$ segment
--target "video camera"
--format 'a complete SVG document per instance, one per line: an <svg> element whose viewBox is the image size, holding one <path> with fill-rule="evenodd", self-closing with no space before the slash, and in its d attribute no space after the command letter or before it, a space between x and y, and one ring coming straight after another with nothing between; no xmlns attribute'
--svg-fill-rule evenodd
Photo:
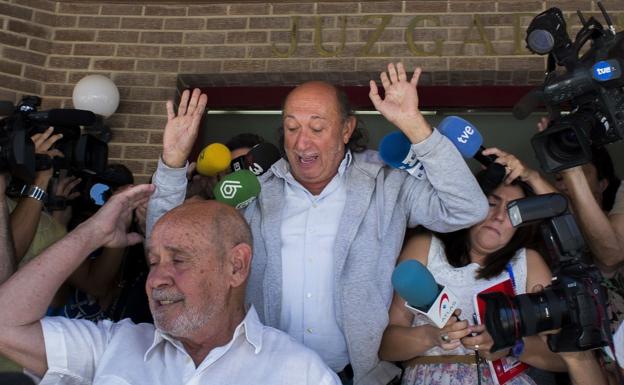
<svg viewBox="0 0 624 385"><path fill-rule="evenodd" d="M550 123L547 129L531 138L532 145L543 170L550 173L587 163L591 160L591 146L601 146L624 138L624 98L622 68L624 57L624 32L616 33L610 18L601 3L597 2L607 24L607 29L593 17L586 21L581 12L577 12L582 25L573 43L566 31L566 25L561 9L551 8L534 17L527 30L527 48L538 55L548 54L548 64L543 85L525 95L514 107L514 117L524 120L541 102L547 107L550 117ZM580 58L580 52L589 40L592 44ZM570 114L560 117L563 108L569 108Z"/></svg>
<svg viewBox="0 0 624 385"><path fill-rule="evenodd" d="M543 331L560 329L559 333L548 335L548 346L554 352L580 351L592 349L608 345L611 340L611 336L606 306L606 289L601 285L602 276L596 267L589 262L583 238L573 216L569 211L567 198L560 194L546 194L521 199L510 202L507 207L513 227L547 219L541 223L541 231L550 253L558 257L561 262L555 270L552 285L537 293L523 294L511 297L499 292L478 295L486 302L485 324L494 341L491 352L512 346L523 337L534 335Z"/></svg>
<svg viewBox="0 0 624 385"><path fill-rule="evenodd" d="M11 111L2 115L9 115L0 121L0 171L8 171L14 176L28 183L32 182L36 171L48 169L52 167L56 169L70 169L95 174L103 172L106 167L108 155L108 147L106 143L89 134L81 134L81 126L87 126L94 125L97 120L96 115L90 111L74 109L53 109L46 111L37 111L42 99L36 96L25 96L17 106L12 108L12 102L1 102L2 109ZM44 132L50 126L54 126L54 134L63 134L62 138L53 146L63 152L64 158L51 160L48 156L35 155L34 145L30 137L35 134Z"/></svg>

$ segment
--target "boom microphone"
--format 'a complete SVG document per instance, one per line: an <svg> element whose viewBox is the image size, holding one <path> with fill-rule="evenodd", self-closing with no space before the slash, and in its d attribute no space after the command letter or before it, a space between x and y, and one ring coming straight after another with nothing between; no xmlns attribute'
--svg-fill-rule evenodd
<svg viewBox="0 0 624 385"><path fill-rule="evenodd" d="M404 170L419 179L423 179L425 176L425 171L423 166L417 158L415 153L412 149L412 144L404 133L400 131L395 131L388 134L382 138L379 147L379 154L383 161L391 167Z"/></svg>
<svg viewBox="0 0 624 385"><path fill-rule="evenodd" d="M533 89L522 97L514 106L512 112L513 116L518 120L522 120L529 116L532 112L536 110L539 105L544 103L544 92L540 89Z"/></svg>
<svg viewBox="0 0 624 385"><path fill-rule="evenodd" d="M280 152L276 146L270 143L260 143L256 145L246 154L232 160L231 169L233 172L244 169L248 169L256 175L259 176L263 174L276 162L281 158Z"/></svg>
<svg viewBox="0 0 624 385"><path fill-rule="evenodd" d="M196 168L198 173L205 176L214 176L221 172L227 170L230 165L231 159L231 154L228 148L224 145L220 143L212 143L204 148L200 153L197 160L197 164Z"/></svg>
<svg viewBox="0 0 624 385"><path fill-rule="evenodd" d="M93 125L96 120L96 115L92 112L87 110L73 109L52 109L48 111L31 112L27 115L29 119L33 121L47 124L51 126L68 126L81 125L86 126Z"/></svg>
<svg viewBox="0 0 624 385"><path fill-rule="evenodd" d="M398 264L392 275L392 284L394 288L401 297L406 300L405 306L414 314L420 314L424 315L438 327L443 328L453 313L458 307L458 301L456 296L448 289L436 283L435 279L427 268L421 262L414 260L408 260Z"/></svg>
<svg viewBox="0 0 624 385"><path fill-rule="evenodd" d="M227 175L213 188L213 194L216 200L238 209L244 208L255 199L260 192L261 187L258 178L250 170L240 170Z"/></svg>

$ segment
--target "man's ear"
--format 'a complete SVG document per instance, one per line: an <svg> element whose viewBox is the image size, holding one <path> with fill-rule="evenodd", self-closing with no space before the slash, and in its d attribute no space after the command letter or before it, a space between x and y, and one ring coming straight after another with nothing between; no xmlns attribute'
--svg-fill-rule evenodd
<svg viewBox="0 0 624 385"><path fill-rule="evenodd" d="M239 243L228 251L228 263L227 268L229 269L231 284L232 287L239 287L245 283L249 275L251 263L252 251L250 246L245 243Z"/></svg>
<svg viewBox="0 0 624 385"><path fill-rule="evenodd" d="M357 121L355 116L349 116L346 120L343 126L343 143L346 144L348 143L354 131L357 124Z"/></svg>

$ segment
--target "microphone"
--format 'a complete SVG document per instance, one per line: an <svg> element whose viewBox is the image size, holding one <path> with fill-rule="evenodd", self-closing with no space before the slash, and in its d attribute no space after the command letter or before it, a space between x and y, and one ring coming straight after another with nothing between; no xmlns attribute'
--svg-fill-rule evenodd
<svg viewBox="0 0 624 385"><path fill-rule="evenodd" d="M213 195L217 201L221 202L238 209L244 208L255 199L260 192L261 187L257 176L248 170L240 170L227 175L213 188Z"/></svg>
<svg viewBox="0 0 624 385"><path fill-rule="evenodd" d="M513 116L518 120L522 120L529 116L532 112L536 110L539 105L544 103L544 93L540 88L532 90L523 96L514 106L512 112Z"/></svg>
<svg viewBox="0 0 624 385"><path fill-rule="evenodd" d="M52 109L48 111L32 112L27 115L29 119L33 121L47 124L51 126L70 126L81 125L86 126L93 125L96 121L96 115L92 112L87 110L73 109Z"/></svg>
<svg viewBox="0 0 624 385"><path fill-rule="evenodd" d="M438 131L452 142L464 158L472 158L476 160L486 167L486 171L483 175L480 181L485 191L489 192L495 189L503 181L506 174L504 166L494 162L497 156L486 156L481 153L486 148L482 146L483 140L482 136L475 126L466 120L456 116L448 116L439 123Z"/></svg>
<svg viewBox="0 0 624 385"><path fill-rule="evenodd" d="M404 170L419 179L423 179L425 176L425 171L423 166L417 158L415 152L411 149L412 144L405 134L400 131L394 131L383 137L379 146L379 154L383 161L391 167Z"/></svg>
<svg viewBox="0 0 624 385"><path fill-rule="evenodd" d="M407 260L397 265L392 275L392 284L394 288L401 297L406 300L405 307L415 314L420 314L424 315L438 327L443 328L453 313L459 306L457 296L448 289L438 284L429 270L421 263L415 260Z"/></svg>
<svg viewBox="0 0 624 385"><path fill-rule="evenodd" d="M281 154L276 146L270 143L259 143L253 147L248 153L232 160L231 169L234 172L240 170L247 169L256 175L259 176L263 174L276 162L281 158Z"/></svg>
<svg viewBox="0 0 624 385"><path fill-rule="evenodd" d="M25 374L20 372L4 372L0 374L0 385L36 385L32 378Z"/></svg>
<svg viewBox="0 0 624 385"><path fill-rule="evenodd" d="M220 143L212 143L205 147L198 156L196 169L199 174L206 176L214 176L221 172L226 170L230 166L231 158L231 154L228 148L224 145Z"/></svg>

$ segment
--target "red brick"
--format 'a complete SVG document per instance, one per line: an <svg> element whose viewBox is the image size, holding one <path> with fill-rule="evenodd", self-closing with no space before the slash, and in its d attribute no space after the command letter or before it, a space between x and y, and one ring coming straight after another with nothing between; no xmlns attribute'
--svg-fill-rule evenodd
<svg viewBox="0 0 624 385"><path fill-rule="evenodd" d="M126 86L151 86L155 85L156 78L156 74L131 73L117 73L112 76L115 84Z"/></svg>
<svg viewBox="0 0 624 385"><path fill-rule="evenodd" d="M58 96L71 98L73 93L74 85L56 84L45 84L44 89L43 96Z"/></svg>
<svg viewBox="0 0 624 385"><path fill-rule="evenodd" d="M534 12L536 14L544 10L543 7L543 1L532 1L528 0L520 1L502 1L498 0L498 12Z"/></svg>
<svg viewBox="0 0 624 385"><path fill-rule="evenodd" d="M206 24L204 19L194 18L174 18L170 19L166 19L164 25L164 29L169 30L199 30L204 29Z"/></svg>
<svg viewBox="0 0 624 385"><path fill-rule="evenodd" d="M535 56L533 57L523 57L507 58L501 57L496 59L497 61L497 70L508 70L512 71L519 70L539 70L545 68L545 58L540 56Z"/></svg>
<svg viewBox="0 0 624 385"><path fill-rule="evenodd" d="M328 2L324 3L317 3L317 14L350 14L359 13L358 4L357 2L336 3L332 2Z"/></svg>
<svg viewBox="0 0 624 385"><path fill-rule="evenodd" d="M77 17L70 15L59 15L51 13L43 12L35 12L33 20L37 23L48 26L55 27L71 28L76 26L77 22Z"/></svg>
<svg viewBox="0 0 624 385"><path fill-rule="evenodd" d="M49 66L53 68L79 69L85 69L85 70L89 68L90 59L87 57L81 57L72 56L68 57L49 57Z"/></svg>
<svg viewBox="0 0 624 385"><path fill-rule="evenodd" d="M360 3L362 13L371 13L375 14L388 13L402 13L402 2L398 1L367 1Z"/></svg>
<svg viewBox="0 0 624 385"><path fill-rule="evenodd" d="M125 57L150 58L158 57L161 49L157 46L141 45L118 45L116 56Z"/></svg>
<svg viewBox="0 0 624 385"><path fill-rule="evenodd" d="M156 84L156 86L161 87L170 87L174 88L177 87L177 78L178 78L177 74L158 74Z"/></svg>
<svg viewBox="0 0 624 385"><path fill-rule="evenodd" d="M246 53L246 47L241 46L223 45L211 45L204 47L203 57L207 58L244 58Z"/></svg>
<svg viewBox="0 0 624 385"><path fill-rule="evenodd" d="M223 32L189 32L184 34L184 44L224 44L226 34Z"/></svg>
<svg viewBox="0 0 624 385"><path fill-rule="evenodd" d="M266 60L224 60L222 66L222 73L235 72L265 72L267 69Z"/></svg>
<svg viewBox="0 0 624 385"><path fill-rule="evenodd" d="M161 49L161 57L166 58L194 59L202 57L202 48L194 46L189 47L179 46L175 46L171 47L163 46Z"/></svg>
<svg viewBox="0 0 624 385"><path fill-rule="evenodd" d="M155 30L159 30L163 28L163 23L164 23L162 18L155 18L133 17L122 17L121 28L124 29L136 29Z"/></svg>
<svg viewBox="0 0 624 385"><path fill-rule="evenodd" d="M468 12L472 13L489 12L496 12L496 2L490 1L452 2L452 0L449 4L451 13L459 13Z"/></svg>
<svg viewBox="0 0 624 385"><path fill-rule="evenodd" d="M228 13L231 15L266 15L270 13L270 8L269 4L263 3L265 4L234 4L230 5Z"/></svg>
<svg viewBox="0 0 624 385"><path fill-rule="evenodd" d="M167 121L167 116L130 116L127 126L129 128L148 129L152 130L159 129L164 129Z"/></svg>
<svg viewBox="0 0 624 385"><path fill-rule="evenodd" d="M21 5L40 10L55 11L56 3L51 1L45 0L14 0L13 2L17 4Z"/></svg>
<svg viewBox="0 0 624 385"><path fill-rule="evenodd" d="M448 1L425 1L420 0L416 1L405 1L405 13L443 13L448 11Z"/></svg>
<svg viewBox="0 0 624 385"><path fill-rule="evenodd" d="M8 61L0 59L0 72L7 74L16 75L20 76L22 72L22 69L23 65L18 63Z"/></svg>
<svg viewBox="0 0 624 385"><path fill-rule="evenodd" d="M227 33L226 44L244 44L267 43L267 32L263 31L257 31L241 32L236 31Z"/></svg>
<svg viewBox="0 0 624 385"><path fill-rule="evenodd" d="M120 18L112 16L113 17L81 16L78 22L78 26L81 28L106 29L110 29L119 28L120 24Z"/></svg>
<svg viewBox="0 0 624 385"><path fill-rule="evenodd" d="M454 58L449 61L449 70L480 70L485 68L494 69L496 66L496 59L489 57L478 57L474 58Z"/></svg>
<svg viewBox="0 0 624 385"><path fill-rule="evenodd" d="M290 14L299 15L314 14L314 3L273 3L272 6L273 10L273 14L277 15L280 14Z"/></svg>
<svg viewBox="0 0 624 385"><path fill-rule="evenodd" d="M206 19L206 23L205 30L228 30L245 29L247 25L247 18L238 18L226 17L228 18L220 17L215 17ZM254 26L250 28L255 28Z"/></svg>
<svg viewBox="0 0 624 385"><path fill-rule="evenodd" d="M155 44L181 44L182 42L183 32L142 32L140 38L140 43Z"/></svg>
<svg viewBox="0 0 624 385"><path fill-rule="evenodd" d="M125 129L121 130L117 129L113 129L113 139L115 143L133 143L138 144L147 143L148 137L148 132L140 130L129 130ZM120 108L124 104L123 100L120 104Z"/></svg>
<svg viewBox="0 0 624 385"><path fill-rule="evenodd" d="M8 45L16 47L24 47L26 46L27 38L20 36L16 34L4 32L5 31L0 31L0 44Z"/></svg>
<svg viewBox="0 0 624 385"><path fill-rule="evenodd" d="M137 71L156 72L177 72L180 65L180 62L177 60L137 60Z"/></svg>
<svg viewBox="0 0 624 385"><path fill-rule="evenodd" d="M217 73L221 72L221 61L201 60L194 60L192 61L183 61L180 65L180 72L197 73Z"/></svg>
<svg viewBox="0 0 624 385"><path fill-rule="evenodd" d="M50 28L40 26L33 23L9 19L8 24L7 30L13 32L24 35L41 38L49 38L51 34Z"/></svg>
<svg viewBox="0 0 624 385"><path fill-rule="evenodd" d="M75 44L74 46L73 55L82 56L112 56L115 50L115 46L111 44L95 44L92 43L88 44Z"/></svg>
<svg viewBox="0 0 624 385"><path fill-rule="evenodd" d="M100 6L98 5L89 4L69 3L60 2L58 12L62 14L64 13L71 14L76 14L95 15L99 14Z"/></svg>
<svg viewBox="0 0 624 385"><path fill-rule="evenodd" d="M26 66L23 76L28 79L34 80L38 80L43 82L56 83L65 83L67 78L67 71L59 71L51 70L29 66Z"/></svg>
<svg viewBox="0 0 624 385"><path fill-rule="evenodd" d="M161 131L149 131L149 139L148 143L153 144L162 144L163 142L163 132Z"/></svg>
<svg viewBox="0 0 624 385"><path fill-rule="evenodd" d="M150 101L165 101L174 97L175 89L166 88L146 87L133 87L131 90L131 97L133 100Z"/></svg>
<svg viewBox="0 0 624 385"><path fill-rule="evenodd" d="M91 30L78 30L68 29L70 30L62 29L57 29L55 32L55 40L68 41L94 41L95 37L95 31Z"/></svg>
<svg viewBox="0 0 624 385"><path fill-rule="evenodd" d="M33 12L31 9L25 8L18 6L10 4L6 4L2 3L4 4L0 4L0 15L3 15L28 21L32 19Z"/></svg>
<svg viewBox="0 0 624 385"><path fill-rule="evenodd" d="M337 59L322 59L312 60L311 63L310 68L312 72L333 71L355 71L355 58L348 59L346 58L339 58Z"/></svg>
<svg viewBox="0 0 624 385"><path fill-rule="evenodd" d="M135 60L127 59L95 59L93 64L93 68L97 70L102 70L125 71L130 71L135 69Z"/></svg>
<svg viewBox="0 0 624 385"><path fill-rule="evenodd" d="M227 5L223 4L213 4L209 5L197 5L189 6L188 13L189 15L198 16L218 16L227 14Z"/></svg>
<svg viewBox="0 0 624 385"><path fill-rule="evenodd" d="M0 83L2 87L10 89L16 91L29 94L41 94L41 86L40 82L29 80L31 79L25 79L20 77L16 77L8 75L0 74Z"/></svg>
<svg viewBox="0 0 624 385"><path fill-rule="evenodd" d="M23 63L35 65L39 66L43 66L46 60L46 56L41 54L29 51L13 48L5 47L3 50L3 58L9 59Z"/></svg>
<svg viewBox="0 0 624 385"><path fill-rule="evenodd" d="M103 4L101 10L101 15L118 15L122 16L135 15L142 15L143 10L143 6L139 5L115 4Z"/></svg>
<svg viewBox="0 0 624 385"><path fill-rule="evenodd" d="M137 114L142 115L151 113L151 102L124 101L122 101L117 109L116 114Z"/></svg>
<svg viewBox="0 0 624 385"><path fill-rule="evenodd" d="M186 7L176 6L151 6L147 5L145 9L145 15L148 16L186 16L187 12Z"/></svg>
<svg viewBox="0 0 624 385"><path fill-rule="evenodd" d="M129 43L137 43L139 38L139 32L135 31L122 31L124 32L116 31L98 31L96 41L101 42Z"/></svg>
<svg viewBox="0 0 624 385"><path fill-rule="evenodd" d="M112 143L109 143L108 148L108 153L109 159L121 158L123 151L123 146Z"/></svg>
<svg viewBox="0 0 624 385"><path fill-rule="evenodd" d="M47 54L52 53L60 55L70 55L72 50L72 43L63 43L53 42L45 40L35 39L31 39L29 44L29 48L34 51L45 53Z"/></svg>
<svg viewBox="0 0 624 385"><path fill-rule="evenodd" d="M255 17L249 19L249 28L252 29L289 29L292 24L291 17Z"/></svg>

